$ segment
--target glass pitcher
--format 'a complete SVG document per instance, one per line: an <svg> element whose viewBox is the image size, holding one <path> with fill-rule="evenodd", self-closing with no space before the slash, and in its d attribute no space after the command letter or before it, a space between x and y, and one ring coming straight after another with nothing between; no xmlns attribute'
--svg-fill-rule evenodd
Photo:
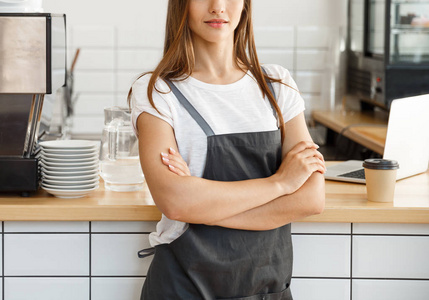
<svg viewBox="0 0 429 300"><path fill-rule="evenodd" d="M139 153L138 140L133 131L131 123L131 112L129 108L116 106L104 109L105 120L104 125L100 149L100 176L104 179L106 189L114 191L135 191L143 188L144 176L141 169L139 158Z"/></svg>

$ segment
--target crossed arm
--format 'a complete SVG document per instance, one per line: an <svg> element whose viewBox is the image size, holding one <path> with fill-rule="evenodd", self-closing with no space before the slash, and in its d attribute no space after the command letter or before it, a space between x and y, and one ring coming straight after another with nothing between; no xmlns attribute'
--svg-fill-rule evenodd
<svg viewBox="0 0 429 300"><path fill-rule="evenodd" d="M320 213L324 206L324 183L323 174L325 170L323 158L317 150L317 146L312 142L305 123L303 113L286 123L286 138L282 148L283 160L279 170L273 175L267 178L255 179L233 182L223 182L208 180L190 175L185 163L177 152L177 148L173 130L169 124L144 112L138 120L141 165L154 200L158 207L168 218L190 223L197 223L249 230L267 230L275 228L307 216Z"/></svg>

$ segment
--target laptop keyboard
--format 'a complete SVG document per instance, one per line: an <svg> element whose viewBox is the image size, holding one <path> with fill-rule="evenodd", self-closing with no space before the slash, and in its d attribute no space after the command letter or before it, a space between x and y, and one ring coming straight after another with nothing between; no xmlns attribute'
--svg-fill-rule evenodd
<svg viewBox="0 0 429 300"><path fill-rule="evenodd" d="M355 171L354 171L338 175L338 176L352 178L361 179L365 179L365 176L364 169L360 169Z"/></svg>

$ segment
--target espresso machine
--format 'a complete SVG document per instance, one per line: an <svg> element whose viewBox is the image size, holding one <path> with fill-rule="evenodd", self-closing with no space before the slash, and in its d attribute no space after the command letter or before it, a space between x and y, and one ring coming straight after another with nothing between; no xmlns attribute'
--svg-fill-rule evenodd
<svg viewBox="0 0 429 300"><path fill-rule="evenodd" d="M47 100L52 99L58 90L65 86L66 80L66 20L64 14L39 13L0 13L0 192L18 192L25 196L39 188L40 178L37 141L49 131L49 123L52 117L52 106Z"/></svg>

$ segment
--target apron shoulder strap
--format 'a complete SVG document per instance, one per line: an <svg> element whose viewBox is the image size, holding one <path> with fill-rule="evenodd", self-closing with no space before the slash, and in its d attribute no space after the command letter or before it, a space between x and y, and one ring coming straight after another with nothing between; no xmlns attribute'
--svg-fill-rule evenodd
<svg viewBox="0 0 429 300"><path fill-rule="evenodd" d="M180 91L170 80L166 79L166 81L170 87L173 93L181 104L187 111L191 116L197 123L208 137L216 134L214 132L212 129L209 125L205 120L194 107Z"/></svg>
<svg viewBox="0 0 429 300"><path fill-rule="evenodd" d="M181 104L202 129L207 136L211 136L215 134L211 127L194 107L180 91L172 81L166 79L167 84L169 85L173 93ZM275 98L276 96L272 84L270 80L266 79L269 88ZM277 114L275 109L272 103L270 102L273 112L275 118L277 119ZM262 68L262 71L267 75L266 69Z"/></svg>
<svg viewBox="0 0 429 300"><path fill-rule="evenodd" d="M276 95L273 88L272 83L269 79L266 79L266 82L271 92L276 100ZM277 114L273 104L270 102L271 107L273 111L274 116L277 120ZM268 76L268 75L264 67L262 67L262 70L264 74Z"/></svg>

